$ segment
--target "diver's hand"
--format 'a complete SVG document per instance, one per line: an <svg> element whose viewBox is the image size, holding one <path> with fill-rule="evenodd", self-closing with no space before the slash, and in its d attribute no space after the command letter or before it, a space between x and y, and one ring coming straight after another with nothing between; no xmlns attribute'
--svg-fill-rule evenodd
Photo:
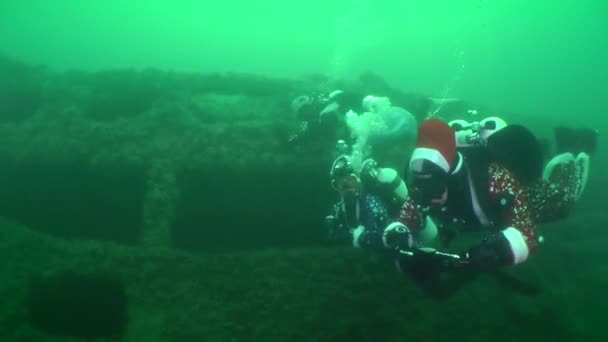
<svg viewBox="0 0 608 342"><path fill-rule="evenodd" d="M479 243L473 246L461 254L461 258L472 268L474 268L480 271L493 271L501 267L516 264L510 241L506 237L503 233L497 233L486 238ZM523 260L518 261L522 262Z"/></svg>
<svg viewBox="0 0 608 342"><path fill-rule="evenodd" d="M382 240L385 246L390 249L405 250L412 248L413 244L413 239L411 234L408 228L403 224L399 222L394 222L389 224L384 231Z"/></svg>
<svg viewBox="0 0 608 342"><path fill-rule="evenodd" d="M462 261L470 267L483 271L490 271L496 269L498 265L506 264L499 254L496 249L490 248L485 244L481 244L470 249L465 252L460 254Z"/></svg>
<svg viewBox="0 0 608 342"><path fill-rule="evenodd" d="M350 233L348 229L344 225L339 223L333 215L327 215L324 220L324 225L327 231L327 236L330 241L337 241L346 240L350 237Z"/></svg>
<svg viewBox="0 0 608 342"><path fill-rule="evenodd" d="M335 238L337 234L338 226L336 219L334 215L329 214L324 218L323 225L328 233L328 237L331 239Z"/></svg>

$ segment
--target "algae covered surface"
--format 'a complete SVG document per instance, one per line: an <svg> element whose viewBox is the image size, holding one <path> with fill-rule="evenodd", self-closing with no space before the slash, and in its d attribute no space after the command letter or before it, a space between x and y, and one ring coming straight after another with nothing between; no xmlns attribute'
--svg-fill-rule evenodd
<svg viewBox="0 0 608 342"><path fill-rule="evenodd" d="M7 1L0 3L0 328L0 341L604 341L607 312L606 213L605 95L608 78L605 17L608 9L603 1L397 1L221 2L104 1ZM481 274L466 272L440 273L429 279L397 271L390 255L352 248L350 241L330 240L322 220L338 197L330 185L328 171L336 155L334 136L318 136L299 146L287 142L300 125L290 105L298 95L329 93L337 89L390 98L391 103L410 112L418 123L429 117L475 120L494 115L529 128L538 138L552 141L554 126L593 128L600 132L597 152L592 155L589 183L571 218L537 227L545 242L524 265ZM403 173L415 140L371 151L379 163Z"/></svg>
<svg viewBox="0 0 608 342"><path fill-rule="evenodd" d="M574 243L548 247L535 261L512 273L482 275L449 297L440 299L431 297L409 280L395 273L386 261L364 252L347 248L311 248L275 249L245 253L198 255L167 250L147 250L108 243L63 241L44 236L17 225L2 222L2 235L6 262L2 264L3 280L1 290L5 299L1 316L4 340L64 340L44 334L31 324L31 289L29 284L47 285L65 272L98 277L97 284L103 284L105 278L119 279L123 288L128 315L121 331L123 340L374 340L380 338L386 340L418 339L422 336L434 340L448 340L457 336L466 336L467 340L482 341L491 338L499 340L530 340L537 338L568 340L582 338L599 341L603 335L602 318L596 315L606 305L604 297L598 295L606 285L606 280L596 276L601 268L577 264L557 264L553 261L562 257L590 258L602 253L601 243L590 245L584 253L577 252ZM108 303L98 303L91 316L81 317L65 311L77 308L77 303L65 302L65 306L50 311L73 319L69 324L91 325L90 320L115 321L115 316L103 316ZM92 293L94 287L81 286L75 290ZM97 296L112 289L97 289Z"/></svg>

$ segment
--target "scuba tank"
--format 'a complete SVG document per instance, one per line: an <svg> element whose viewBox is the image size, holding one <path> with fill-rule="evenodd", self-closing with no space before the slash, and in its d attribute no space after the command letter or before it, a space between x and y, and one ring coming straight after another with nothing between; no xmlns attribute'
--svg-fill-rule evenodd
<svg viewBox="0 0 608 342"><path fill-rule="evenodd" d="M543 166L543 155L542 146L531 131L522 125L507 125L505 121L497 117L490 117L478 122L469 123L463 120L453 120L448 124L455 130L457 149L466 156L475 155L483 155L483 163L495 162L504 166L514 173L520 182L525 185L541 179Z"/></svg>

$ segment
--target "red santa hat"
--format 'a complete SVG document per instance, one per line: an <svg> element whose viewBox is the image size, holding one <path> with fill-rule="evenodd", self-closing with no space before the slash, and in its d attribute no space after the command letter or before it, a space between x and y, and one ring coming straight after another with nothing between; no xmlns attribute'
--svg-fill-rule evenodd
<svg viewBox="0 0 608 342"><path fill-rule="evenodd" d="M423 122L419 128L418 135L417 145L412 154L410 161L410 168L416 172L425 172L425 161L432 163L447 173L451 170L456 160L456 140L455 133L451 127L445 122L435 119L430 119Z"/></svg>

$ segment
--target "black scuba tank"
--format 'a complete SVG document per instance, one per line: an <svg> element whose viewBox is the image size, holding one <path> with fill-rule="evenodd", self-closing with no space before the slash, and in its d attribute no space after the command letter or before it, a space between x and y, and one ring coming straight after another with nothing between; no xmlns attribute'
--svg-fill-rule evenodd
<svg viewBox="0 0 608 342"><path fill-rule="evenodd" d="M497 163L502 165L514 173L521 184L525 186L535 182L542 178L543 166L543 153L542 146L532 132L524 126L518 125L508 125L490 136L487 141L488 161Z"/></svg>

